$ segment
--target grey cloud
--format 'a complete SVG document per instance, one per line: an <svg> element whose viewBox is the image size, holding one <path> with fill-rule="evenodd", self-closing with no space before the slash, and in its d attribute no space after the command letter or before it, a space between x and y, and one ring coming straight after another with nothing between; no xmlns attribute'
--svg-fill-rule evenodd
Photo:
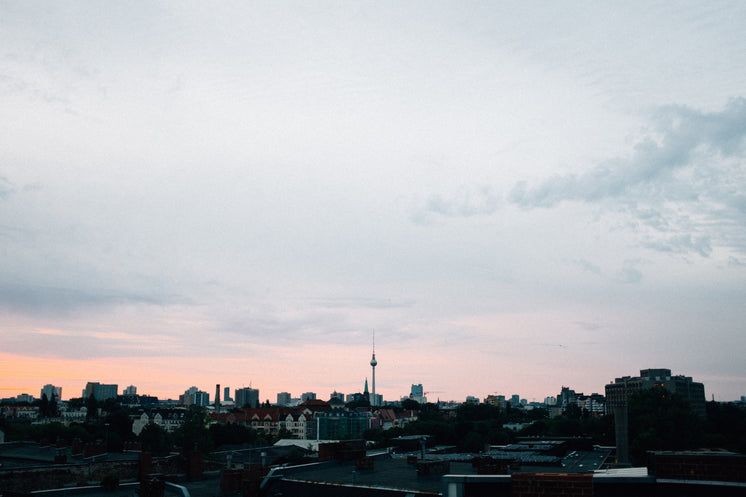
<svg viewBox="0 0 746 497"><path fill-rule="evenodd" d="M175 299L165 298L154 295L129 293L118 290L104 289L98 290L26 285L11 285L5 284L0 286L0 307L13 312L33 313L39 315L57 315L77 311L84 308L110 306L126 303L134 303L154 305L159 305Z"/></svg>
<svg viewBox="0 0 746 497"><path fill-rule="evenodd" d="M704 257L709 257L712 252L711 239L705 236L695 237L689 234L678 234L664 239L646 242L642 243L643 246L663 252L680 253L685 253L694 252Z"/></svg>
<svg viewBox="0 0 746 497"><path fill-rule="evenodd" d="M49 333L25 332L23 333L7 333L4 337L4 347L5 351L23 355L35 356L62 357L69 359L85 360L94 357L102 358L111 357L126 357L134 355L139 357L156 356L163 354L163 348L147 344L147 338L133 342L120 340L116 337L110 338L99 336L94 336L89 333Z"/></svg>
<svg viewBox="0 0 746 497"><path fill-rule="evenodd" d="M0 199L3 199L10 195L14 190L10 182L4 177L0 175Z"/></svg>
<svg viewBox="0 0 746 497"><path fill-rule="evenodd" d="M607 198L616 198L633 193L636 198L641 188L646 193L653 193L679 199L696 200L698 195L689 188L678 189L659 181L677 182L671 174L678 169L690 165L695 154L704 153L725 158L743 155L746 135L746 99L740 98L730 100L722 112L704 113L682 106L669 106L660 109L654 116L655 136L648 136L634 147L634 152L629 159L619 158L611 159L600 164L587 173L556 176L534 187L530 187L524 182L517 183L508 198L522 208L551 207L561 202L574 200L592 202Z"/></svg>
<svg viewBox="0 0 746 497"><path fill-rule="evenodd" d="M401 308L408 308L413 306L415 302L411 300L374 299L372 298L355 298L345 299L342 298L338 299L323 299L317 302L323 307L330 308L367 308L378 309Z"/></svg>
<svg viewBox="0 0 746 497"><path fill-rule="evenodd" d="M641 231L644 247L670 253L696 253L706 258L711 254L713 245L727 245L746 252L746 236L739 235L746 220L746 199L742 193L746 188L746 173L742 166L746 153L746 98L737 98L729 101L721 112L703 112L684 106L669 106L661 108L654 114L652 132L637 143L629 157L610 158L583 174L559 175L532 186L525 182L517 183L508 196L509 201L524 209L550 208L567 201L596 203L611 210L631 215L633 228Z"/></svg>
<svg viewBox="0 0 746 497"><path fill-rule="evenodd" d="M623 266L618 275L619 280L625 283L629 283L631 284L640 282L642 280L643 276L642 272L636 267L639 261L625 261Z"/></svg>
<svg viewBox="0 0 746 497"><path fill-rule="evenodd" d="M728 260L728 266L737 267L741 267L746 266L746 262L743 261L738 258L731 256Z"/></svg>
<svg viewBox="0 0 746 497"><path fill-rule="evenodd" d="M459 217L487 216L497 211L501 203L501 197L489 187L482 186L473 189L463 188L457 192L449 195L439 194L431 194L426 200L423 205L419 206L412 218L417 224L426 224L430 216Z"/></svg>
<svg viewBox="0 0 746 497"><path fill-rule="evenodd" d="M593 322L576 321L575 324L579 327L585 331L595 332L600 330L604 327L601 324Z"/></svg>
<svg viewBox="0 0 746 497"><path fill-rule="evenodd" d="M602 274L601 273L601 269L597 266L586 260L582 259L578 259L573 261L577 265L585 271L598 275Z"/></svg>

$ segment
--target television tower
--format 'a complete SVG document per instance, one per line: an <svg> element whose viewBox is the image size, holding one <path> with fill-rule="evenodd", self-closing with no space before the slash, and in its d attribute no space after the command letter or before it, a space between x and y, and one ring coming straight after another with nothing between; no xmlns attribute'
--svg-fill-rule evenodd
<svg viewBox="0 0 746 497"><path fill-rule="evenodd" d="M375 356L375 333L373 330L373 349L372 358L370 364L372 368L372 391L370 395L370 402L371 406L376 406L376 402L377 398L376 399L375 380L375 369L377 362Z"/></svg>

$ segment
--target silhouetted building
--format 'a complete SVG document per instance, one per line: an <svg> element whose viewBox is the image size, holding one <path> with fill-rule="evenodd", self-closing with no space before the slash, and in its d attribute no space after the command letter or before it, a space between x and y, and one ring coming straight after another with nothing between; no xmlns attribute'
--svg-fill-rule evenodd
<svg viewBox="0 0 746 497"><path fill-rule="evenodd" d="M691 377L681 375L671 376L671 369L646 369L640 371L640 376L636 377L627 376L615 379L614 383L606 384L606 402L611 406L626 405L630 396L637 392L655 387L661 387L680 396L689 403L691 410L704 418L706 411L706 401L703 383L694 382Z"/></svg>
<svg viewBox="0 0 746 497"><path fill-rule="evenodd" d="M358 393L360 392L352 394L347 394L346 397L346 403L359 402L365 400L369 400L369 394L365 393Z"/></svg>
<svg viewBox="0 0 746 497"><path fill-rule="evenodd" d="M607 384L605 388L607 407L614 412L617 452L617 460L621 463L629 463L629 440L628 417L627 411L629 398L635 393L656 387L663 388L684 398L689 403L691 410L704 418L706 412L704 387L702 383L693 382L692 378L680 375L672 376L670 369L641 369L639 378L627 376L615 379L614 383Z"/></svg>
<svg viewBox="0 0 746 497"><path fill-rule="evenodd" d="M312 392L307 392L300 395L301 402L304 402L308 400L315 400L316 398L316 393Z"/></svg>
<svg viewBox="0 0 746 497"><path fill-rule="evenodd" d="M291 394L287 392L281 392L277 394L277 404L280 406L289 406L291 403Z"/></svg>
<svg viewBox="0 0 746 497"><path fill-rule="evenodd" d="M210 406L210 398L209 393L200 390L196 387L193 386L186 390L184 394L179 396L179 404L187 405Z"/></svg>
<svg viewBox="0 0 746 497"><path fill-rule="evenodd" d="M110 398L117 398L118 394L118 384L101 384L97 382L88 382L83 393L84 398L89 398L92 396L98 401L104 401Z"/></svg>
<svg viewBox="0 0 746 497"><path fill-rule="evenodd" d="M259 407L259 390L251 388L243 388L235 390L235 403L237 407L250 407L255 408Z"/></svg>
<svg viewBox="0 0 746 497"><path fill-rule="evenodd" d="M424 394L424 390L422 384L412 384L409 397L410 399L422 404L426 403L427 399Z"/></svg>
<svg viewBox="0 0 746 497"><path fill-rule="evenodd" d="M578 401L576 392L568 387L562 386L560 394L557 396L557 400L556 405L564 409L566 409L570 405L578 405Z"/></svg>
<svg viewBox="0 0 746 497"><path fill-rule="evenodd" d="M45 395L50 402L53 398L58 401L61 400L62 387L54 386L50 384L47 384L41 389L40 396L41 399Z"/></svg>

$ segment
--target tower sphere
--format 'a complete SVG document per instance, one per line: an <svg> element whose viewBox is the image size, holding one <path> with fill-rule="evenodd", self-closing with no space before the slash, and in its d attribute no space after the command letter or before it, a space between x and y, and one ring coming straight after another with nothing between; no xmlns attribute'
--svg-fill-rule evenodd
<svg viewBox="0 0 746 497"><path fill-rule="evenodd" d="M377 365L377 362L374 355L370 363L370 365L374 367Z"/></svg>

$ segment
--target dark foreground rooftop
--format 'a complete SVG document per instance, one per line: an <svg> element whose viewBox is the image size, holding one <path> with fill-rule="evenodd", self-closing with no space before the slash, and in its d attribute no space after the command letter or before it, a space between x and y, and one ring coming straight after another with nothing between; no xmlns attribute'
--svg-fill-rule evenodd
<svg viewBox="0 0 746 497"><path fill-rule="evenodd" d="M340 463L336 461L317 463L297 467L283 468L276 471L276 475L282 475L283 480L299 482L312 482L321 483L332 486L357 487L365 487L373 489L393 489L432 493L442 493L442 473L418 475L417 468L414 464L409 464L406 458L385 456L373 457L373 467L369 469L357 469L354 462ZM470 462L449 462L449 473L475 475L477 471Z"/></svg>

